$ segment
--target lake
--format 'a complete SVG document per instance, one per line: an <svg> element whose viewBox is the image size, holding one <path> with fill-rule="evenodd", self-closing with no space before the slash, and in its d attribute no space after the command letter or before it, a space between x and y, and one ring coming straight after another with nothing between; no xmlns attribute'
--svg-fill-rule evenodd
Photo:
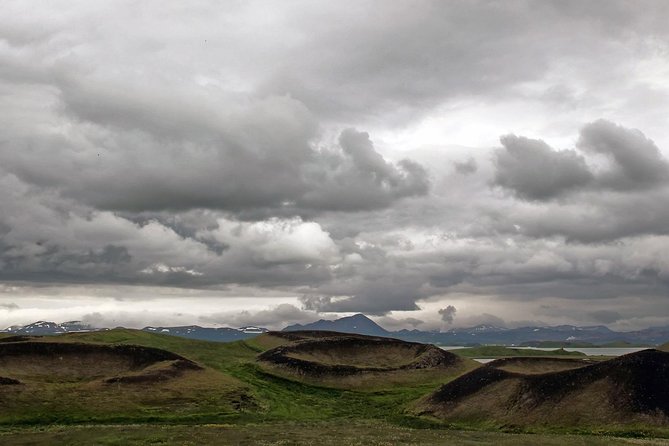
<svg viewBox="0 0 669 446"><path fill-rule="evenodd" d="M619 348L597 347L568 347L563 349L570 352L580 352L590 356L619 356L647 349L649 347L635 347ZM512 348L537 350L548 351L555 350L555 348L522 347L514 347Z"/></svg>
<svg viewBox="0 0 669 446"><path fill-rule="evenodd" d="M596 347L586 347L582 348L576 347L569 347L563 349L571 352L575 351L583 353L589 356L619 356L647 349L650 347L618 348ZM510 347L508 348L548 351L555 350L555 348L522 347ZM440 346L444 350L453 350L467 348L463 346ZM476 361L482 363L487 363L492 361L495 359L487 358L472 358Z"/></svg>

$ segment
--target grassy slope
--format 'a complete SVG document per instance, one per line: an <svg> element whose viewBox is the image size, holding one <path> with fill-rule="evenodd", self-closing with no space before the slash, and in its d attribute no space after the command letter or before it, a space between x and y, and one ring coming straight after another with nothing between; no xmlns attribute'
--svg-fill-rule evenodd
<svg viewBox="0 0 669 446"><path fill-rule="evenodd" d="M59 336L58 341L133 344L170 350L224 374L230 379L238 380L244 384L258 403L258 407L235 413L223 412L196 415L180 413L160 414L122 414L104 419L105 423L165 422L172 423L233 423L229 438L244 438L247 444L257 444L258 432L265 432L272 439L291 429L297 430L295 438L300 439L300 435L321 429L332 431L336 443L318 442L322 444L372 444L357 441L371 431L382 438L385 433L403 430L417 436L410 439L420 444L439 444L429 438L449 439L460 434L435 430L406 430L410 427L444 427L444 424L414 416L405 409L421 397L431 392L441 383L448 381L452 377L443 377L435 381L420 382L384 390L350 391L312 386L265 373L255 362L256 354L270 346L254 340L220 343L192 340L134 330L117 329L105 332L81 333ZM62 436L67 444L90 444L89 438L110 436L98 444L147 444L128 437L126 428L91 428L91 432L79 427L70 427L61 432L44 433L40 438L45 438L44 442L26 443L0 442L4 444L51 444ZM155 438L151 443L172 443L171 438L175 439L194 434L203 435L201 444L220 444L222 433L212 435L204 428L178 428L142 426L133 428L140 432L137 438ZM495 434L479 434L491 444L524 444L515 441L507 441ZM525 444L564 444L563 440L533 436ZM26 423L43 424L42 413L27 413ZM75 416L56 420L60 423L82 423L84 411ZM337 442L337 435L351 439L351 443ZM613 444L607 440L598 443L588 441L581 444ZM499 425L480 426L476 428L499 429ZM326 422L327 428L312 427ZM31 438L22 434L11 439ZM389 436L385 444L396 444ZM93 418L89 421L100 423L99 419ZM447 444L475 444L455 442ZM367 427L355 428L361 423ZM392 427L382 427L391 422ZM257 423L262 423L262 428L258 428Z"/></svg>
<svg viewBox="0 0 669 446"><path fill-rule="evenodd" d="M132 344L169 350L239 380L250 387L250 392L259 404L259 410L242 412L237 414L218 414L214 417L201 416L202 422L211 419L241 422L294 420L307 421L329 420L334 418L341 419L393 420L400 423L422 423L404 412L404 407L410 402L428 393L440 384L453 378L443 376L405 386L384 390L361 392L332 389L309 385L265 373L255 362L255 356L265 348L252 340L222 343L192 340L170 336L126 329L116 329L104 332L75 333L45 339L45 343L54 338L60 341ZM163 419L174 421L193 418L174 414ZM61 421L68 422L68 418Z"/></svg>
<svg viewBox="0 0 669 446"><path fill-rule="evenodd" d="M585 354L578 352L570 352L560 349L549 351L526 349L521 349L499 346L483 346L477 347L450 350L454 353L461 356L471 358L490 358L513 357L552 357L556 356L585 357Z"/></svg>
<svg viewBox="0 0 669 446"><path fill-rule="evenodd" d="M5 386L0 393L0 424L21 424L68 423L114 421L186 420L196 418L213 418L223 416L238 416L235 408L252 404L248 395L248 385L230 375L216 370L221 367L214 367L199 371L188 371L182 376L153 385L139 384L120 384L106 385L96 382L73 381L69 382L32 382L24 386ZM254 356L251 349L220 343L233 353L225 354L215 352L200 343L132 330L114 330L106 332L36 338L42 342L85 342L135 344L188 353L184 355L205 365L216 364L216 359Z"/></svg>

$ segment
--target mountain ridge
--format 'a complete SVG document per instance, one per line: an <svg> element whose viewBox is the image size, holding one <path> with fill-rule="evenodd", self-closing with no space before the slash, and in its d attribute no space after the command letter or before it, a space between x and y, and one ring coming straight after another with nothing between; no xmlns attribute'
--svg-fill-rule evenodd
<svg viewBox="0 0 669 446"><path fill-rule="evenodd" d="M423 331L419 329L391 331L387 330L363 314L356 314L333 320L322 319L308 324L295 324L284 327L283 331L318 330L397 338L406 341L445 345L501 345L518 346L522 344L542 342L564 343L585 342L598 346L615 342L650 345L658 345L669 341L669 327L650 327L646 329L627 332L618 332L601 325L579 327L570 325L548 326L533 326L510 328L482 324L473 327L453 328L446 331ZM227 342L251 338L268 331L265 327L247 326L238 328L222 327L202 327L195 324L185 326L148 326L141 329L145 331L194 339ZM24 326L12 326L0 332L16 335L39 335L60 334L81 331L90 331L105 330L109 328L95 328L80 321L70 321L59 324L45 321L38 321Z"/></svg>

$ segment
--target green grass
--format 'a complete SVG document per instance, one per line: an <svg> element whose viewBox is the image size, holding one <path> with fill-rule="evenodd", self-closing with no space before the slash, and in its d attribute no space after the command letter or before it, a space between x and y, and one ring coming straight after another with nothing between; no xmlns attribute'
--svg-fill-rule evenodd
<svg viewBox="0 0 669 446"><path fill-rule="evenodd" d="M559 349L547 351L542 350L524 349L515 348L500 346L482 346L452 350L452 352L460 356L471 358L483 358L488 359L492 358L513 357L585 357L586 355L580 352L569 352L561 348Z"/></svg>
<svg viewBox="0 0 669 446"><path fill-rule="evenodd" d="M93 426L56 426L16 430L12 432L0 433L0 443L9 446L49 446L59 444L74 446L103 445L108 446L181 445L308 445L331 446L366 445L376 446L399 445L440 445L461 446L484 445L507 446L566 446L621 446L628 445L651 446L667 445L667 441L655 439L646 440L619 438L604 436L525 434L435 429L413 429L385 423L352 422L346 423L315 423L293 422L234 425L167 426L163 425Z"/></svg>
<svg viewBox="0 0 669 446"><path fill-rule="evenodd" d="M0 397L0 444L102 444L106 445L173 444L410 444L602 444L633 444L621 439L613 440L608 438L551 436L548 428L534 435L513 435L500 433L513 427L482 423L456 426L414 415L411 411L413 403L455 377L440 376L383 389L346 390L318 386L271 374L261 368L255 361L256 354L270 346L253 339L228 343L207 342L127 329L115 329L106 332L76 333L44 338L44 342L85 342L111 344L132 344L169 350L210 368L204 378L239 383L233 390L211 395L177 385L156 396L159 407L145 399L133 400L132 395L120 396L111 388L95 397L80 394L73 388L44 385L42 394L29 394L13 399ZM622 427L614 435L665 435L662 431ZM243 396L250 398L243 410L228 410L228 402ZM194 395L204 399L200 407L184 406L184 401ZM511 348L492 347L497 355L509 356ZM474 429L478 432L461 432L444 428ZM576 432L580 434L607 434L593 430ZM480 349L470 357L485 357ZM544 355L564 356L551 352L540 352ZM512 355L525 354L529 350L520 350ZM664 444L657 442L643 442L638 444Z"/></svg>
<svg viewBox="0 0 669 446"><path fill-rule="evenodd" d="M404 406L413 400L428 393L451 377L416 383L410 386L395 388L386 391L362 392L332 389L310 385L272 375L262 370L255 362L255 357L260 350L259 346L243 341L220 343L192 340L126 329L117 329L104 332L80 333L44 338L44 341L89 342L111 344L133 344L170 350L240 381L249 388L249 393L257 403L257 409L234 414L220 411L203 411L199 414L174 412L165 413L137 410L137 407L129 407L125 414L121 409L127 401L114 406L120 410L106 413L97 406L107 407L110 398L103 397L100 404L85 398L85 404L74 404L63 410L58 410L54 404L36 406L29 401L40 401L35 394L13 402L15 409L25 408L19 418L0 415L0 422L9 423L37 424L45 422L75 423L86 422L103 422L106 416L119 422L138 421L188 422L201 421L251 422L296 420L305 421L320 421L332 419L361 419L376 420L391 419L401 423L411 424L413 417L404 413ZM60 389L43 389L48 400L56 401L55 395L48 396ZM80 399L81 395L73 395L72 400Z"/></svg>
<svg viewBox="0 0 669 446"><path fill-rule="evenodd" d="M41 342L88 342L110 344L133 344L170 350L209 367L205 370L192 373L154 386L142 384L134 385L122 384L112 385L84 382L33 382L25 386L5 386L0 393L0 424L20 424L71 423L147 421L179 422L197 420L216 420L230 416L237 417L243 414L234 408L253 406L252 395L253 390L225 370L253 360L256 351L240 343L228 344L186 340L179 338L142 332L135 330L118 329L104 332L80 333L41 338Z"/></svg>
<svg viewBox="0 0 669 446"><path fill-rule="evenodd" d="M251 387L251 392L261 405L261 409L254 414L241 414L238 418L245 420L328 420L332 418L351 419L392 419L411 424L413 417L405 413L405 406L412 401L432 391L440 385L451 380L455 376L441 376L386 390L352 391L315 386L267 373L255 361L255 356L264 349L252 340L221 343L183 339L171 336L124 329L117 329L105 332L82 333L66 335L60 338L80 342L123 343L160 348L174 352L238 379Z"/></svg>

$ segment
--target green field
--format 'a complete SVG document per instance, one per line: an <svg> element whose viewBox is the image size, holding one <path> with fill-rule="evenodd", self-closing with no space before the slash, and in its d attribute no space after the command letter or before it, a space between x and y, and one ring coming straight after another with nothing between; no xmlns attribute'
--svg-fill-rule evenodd
<svg viewBox="0 0 669 446"><path fill-rule="evenodd" d="M164 349L181 355L206 367L199 375L200 382L168 386L155 395L152 387L111 387L104 393L83 394L79 391L69 391L61 384L45 384L41 394L28 394L16 401L5 396L0 414L0 444L102 444L106 445L159 444L471 444L669 444L659 439L646 441L638 438L669 435L663 430L621 426L609 431L600 429L578 430L553 429L544 427L517 435L519 427L498 425L483 421L453 425L415 415L411 410L415 402L455 376L429 376L429 379L420 379L400 385L379 382L364 389L345 390L304 383L269 373L256 363L256 355L269 347L263 338L227 343L205 342L127 329L116 329L104 332L80 333L43 338L39 342L126 344ZM223 389L217 394L208 394L207 385ZM638 437L633 439L604 437L613 434L620 437ZM564 437L574 433L586 435Z"/></svg>
<svg viewBox="0 0 669 446"><path fill-rule="evenodd" d="M621 446L628 445L651 446L668 445L669 440L622 438L608 436L572 435L518 434L498 432L434 429L413 429L384 423L354 422L305 423L293 422L234 425L220 425L214 424L194 426L151 425L57 426L42 428L29 428L0 433L0 444L22 446L50 446L57 445L80 446L97 445L116 446L163 445L262 445L268 446L307 445L330 446L366 445L375 446L408 445L438 445L461 446L487 445L496 446L532 446L536 445L555 446Z"/></svg>

